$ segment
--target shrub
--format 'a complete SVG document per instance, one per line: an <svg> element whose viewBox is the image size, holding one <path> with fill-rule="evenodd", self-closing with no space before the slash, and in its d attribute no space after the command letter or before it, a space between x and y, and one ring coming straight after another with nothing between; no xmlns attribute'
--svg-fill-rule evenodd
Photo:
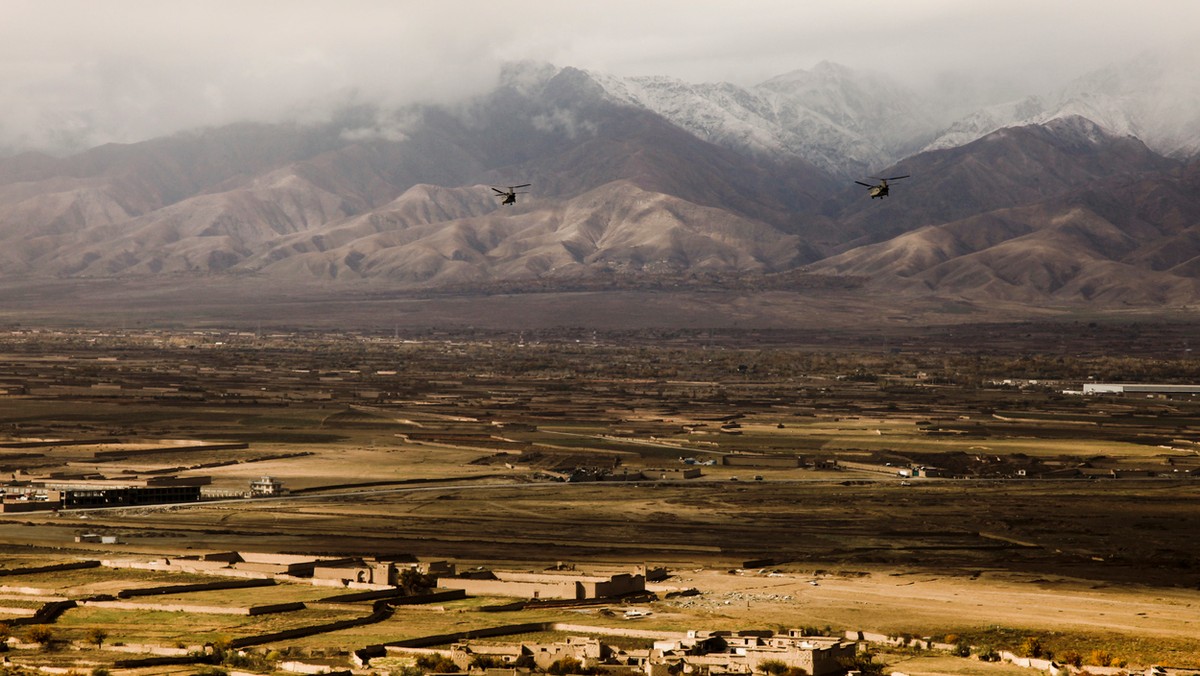
<svg viewBox="0 0 1200 676"><path fill-rule="evenodd" d="M999 653L991 646L983 646L978 649L977 656L981 661L994 662L999 660Z"/></svg>
<svg viewBox="0 0 1200 676"><path fill-rule="evenodd" d="M780 660L774 659L769 659L758 662L757 669L758 671L776 676L780 676L786 672L788 668L787 664Z"/></svg>
<svg viewBox="0 0 1200 676"><path fill-rule="evenodd" d="M30 641L46 646L54 640L54 632L53 628L47 625L31 625L27 631L27 636Z"/></svg>
<svg viewBox="0 0 1200 676"><path fill-rule="evenodd" d="M579 674L582 664L579 660L571 657L563 657L551 664L547 669L547 673L557 676L564 676L568 674Z"/></svg>
<svg viewBox="0 0 1200 676"><path fill-rule="evenodd" d="M873 653L867 652L862 652L851 658L839 660L840 664L844 669L849 670L857 671L864 676L882 676L886 665L880 662L875 661Z"/></svg>
<svg viewBox="0 0 1200 676"><path fill-rule="evenodd" d="M427 593L436 586L436 578L432 576L422 574L414 569L406 569L401 571L399 575L398 584L403 590L406 595L418 595Z"/></svg>
<svg viewBox="0 0 1200 676"><path fill-rule="evenodd" d="M1083 663L1083 656L1075 650L1066 650L1058 657L1061 663L1076 667L1081 667Z"/></svg>
<svg viewBox="0 0 1200 676"><path fill-rule="evenodd" d="M473 670L483 670L505 666L502 659L493 656L485 655L475 655L469 664L469 668Z"/></svg>
<svg viewBox="0 0 1200 676"><path fill-rule="evenodd" d="M1108 651L1100 649L1095 649L1089 654L1087 662L1092 665L1099 666L1108 666L1113 659L1111 655Z"/></svg>
<svg viewBox="0 0 1200 676"><path fill-rule="evenodd" d="M439 655L421 655L416 660L416 666L426 673L452 673L460 671L458 667L450 658Z"/></svg>

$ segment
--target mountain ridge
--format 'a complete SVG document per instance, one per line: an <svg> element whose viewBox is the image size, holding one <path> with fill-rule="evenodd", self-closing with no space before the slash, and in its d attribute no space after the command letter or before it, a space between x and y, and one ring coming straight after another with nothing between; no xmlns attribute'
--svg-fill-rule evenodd
<svg viewBox="0 0 1200 676"><path fill-rule="evenodd" d="M194 131L126 146L104 146L66 159L29 154L0 159L0 278L26 280L194 277L200 287L221 276L302 287L312 283L381 285L398 291L583 288L779 287L780 275L798 275L796 289L857 288L989 303L1072 304L1100 309L1191 305L1200 279L1200 196L1197 163L1166 156L1133 136L1062 108L1038 123L1005 126L956 146L939 148L932 118L922 115L912 92L833 64L785 74L748 89L726 84L688 85L669 78L616 78L569 67L519 63L507 69L495 91L457 106L355 107L317 125L242 125ZM871 200L847 173L902 153L878 175L911 174L886 200ZM514 206L499 205L490 187L533 183ZM1048 107L1032 100L1004 109L1009 117ZM829 160L850 146L861 149L836 167ZM1189 139L1187 114L1172 138Z"/></svg>

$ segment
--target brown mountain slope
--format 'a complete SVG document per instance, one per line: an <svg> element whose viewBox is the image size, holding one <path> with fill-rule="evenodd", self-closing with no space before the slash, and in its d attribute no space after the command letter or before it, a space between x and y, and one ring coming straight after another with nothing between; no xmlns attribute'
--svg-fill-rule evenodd
<svg viewBox="0 0 1200 676"><path fill-rule="evenodd" d="M809 266L812 271L870 277L874 286L914 293L950 294L971 299L1030 302L1085 302L1097 305L1175 305L1195 303L1200 288L1200 165L1194 164L1174 174L1137 177L1123 176L1096 183L1090 188L1027 207L1005 209L943 225L930 226L878 244L858 248Z"/></svg>
<svg viewBox="0 0 1200 676"><path fill-rule="evenodd" d="M293 280L380 278L396 284L460 284L546 275L566 277L616 271L680 273L689 269L735 274L777 270L824 254L787 233L805 228L798 205L811 204L825 176L798 163L789 174L696 138L653 114L588 96L590 78L569 68L530 89L503 88L466 110L412 109L395 119L380 111L361 111L313 128L237 126L126 146L111 146L59 161L34 156L0 161L0 239L0 275L101 277L117 275L260 273ZM495 186L528 181L536 187L516 208L500 209L485 181ZM404 132L382 133L382 123L403 126Z"/></svg>
<svg viewBox="0 0 1200 676"><path fill-rule="evenodd" d="M645 191L626 181L616 181L567 201L531 199L515 208L494 206L485 213L476 213L484 188L437 190L422 186L409 191L390 207L346 221L321 242L343 242L335 246L299 252L298 237L262 257L245 266L271 276L314 275L331 278L378 277L406 283L451 284L539 277L570 278L608 272L649 271L678 274L683 271L701 270L776 271L791 267L797 254L797 238L718 209L696 205L667 195ZM442 220L426 220L427 214L412 214L413 191L438 193L444 202L458 196L464 216ZM348 231L361 236L344 237Z"/></svg>
<svg viewBox="0 0 1200 676"><path fill-rule="evenodd" d="M846 194L860 193L856 199L845 199L836 205L835 219L845 234L843 249L878 242L924 226L948 223L999 210L1040 202L1113 177L1155 174L1177 169L1180 164L1153 153L1135 138L1112 136L1087 119L1077 117L1057 120L1049 124L1003 129L959 148L922 153L878 173L881 177L908 174L912 177L894 184L891 197L881 200L865 199L862 188L847 189Z"/></svg>

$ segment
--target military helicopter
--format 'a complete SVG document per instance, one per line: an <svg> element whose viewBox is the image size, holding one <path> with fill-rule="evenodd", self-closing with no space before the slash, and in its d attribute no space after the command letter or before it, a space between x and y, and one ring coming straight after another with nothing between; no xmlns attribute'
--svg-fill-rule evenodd
<svg viewBox="0 0 1200 676"><path fill-rule="evenodd" d="M900 176L887 178L869 177L880 182L877 184L873 185L857 181L854 182L869 189L869 194L872 199L877 197L882 199L889 194L889 188L888 181L894 181L909 177L909 175Z"/></svg>
<svg viewBox="0 0 1200 676"><path fill-rule="evenodd" d="M491 189L497 194L494 196L503 198L501 202L502 205L512 205L516 203L516 195L521 194L525 194L529 191L516 192L518 188L528 187L532 184L521 184L523 185L510 186L507 191L494 187Z"/></svg>

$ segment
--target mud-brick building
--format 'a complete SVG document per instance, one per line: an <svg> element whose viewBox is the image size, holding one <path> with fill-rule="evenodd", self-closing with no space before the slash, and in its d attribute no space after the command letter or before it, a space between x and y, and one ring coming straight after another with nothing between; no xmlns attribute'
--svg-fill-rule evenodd
<svg viewBox="0 0 1200 676"><path fill-rule="evenodd" d="M516 664L524 658L530 659L537 668L544 671L560 659L567 658L578 660L584 669L592 669L604 662L607 653L611 652L596 637L570 636L564 641L549 643L529 643L498 645L486 645L461 642L451 647L450 657L460 669L466 671L477 657L486 657L507 666Z"/></svg>
<svg viewBox="0 0 1200 676"><path fill-rule="evenodd" d="M645 574L618 573L610 577L579 575L525 573L505 571L493 571L485 577L438 577L437 586L444 589L460 589L473 596L500 596L535 599L580 600L617 597L645 592Z"/></svg>
<svg viewBox="0 0 1200 676"><path fill-rule="evenodd" d="M578 660L585 669L597 667L607 674L635 674L642 676L749 676L763 671L758 667L765 661L778 661L789 667L796 667L813 676L833 676L845 673L845 661L855 658L857 642L841 637L805 636L799 631L793 630L785 634L762 631L739 633L724 631L692 631L655 641L649 650L627 650L604 644L597 638L573 636L562 642L542 644L492 644L461 642L453 646L450 656L460 668L467 669L477 657L486 656L492 663L506 667L527 666L530 660L543 670L566 656Z"/></svg>
<svg viewBox="0 0 1200 676"><path fill-rule="evenodd" d="M421 574L436 577L443 575L453 575L455 571L455 564L445 561L414 562L372 558L355 558L320 563L312 568L312 578L339 581L344 584L355 583L376 585L397 586L401 583L401 576L405 570L414 570Z"/></svg>
<svg viewBox="0 0 1200 676"><path fill-rule="evenodd" d="M779 661L790 667L797 667L814 676L824 676L844 673L844 661L854 658L858 644L843 638L818 636L804 636L799 630L792 630L785 634L735 634L728 632L689 632L688 638L655 642L651 662L657 665L681 664L684 674L698 673L715 674L751 674L758 670L758 665L765 661Z"/></svg>

